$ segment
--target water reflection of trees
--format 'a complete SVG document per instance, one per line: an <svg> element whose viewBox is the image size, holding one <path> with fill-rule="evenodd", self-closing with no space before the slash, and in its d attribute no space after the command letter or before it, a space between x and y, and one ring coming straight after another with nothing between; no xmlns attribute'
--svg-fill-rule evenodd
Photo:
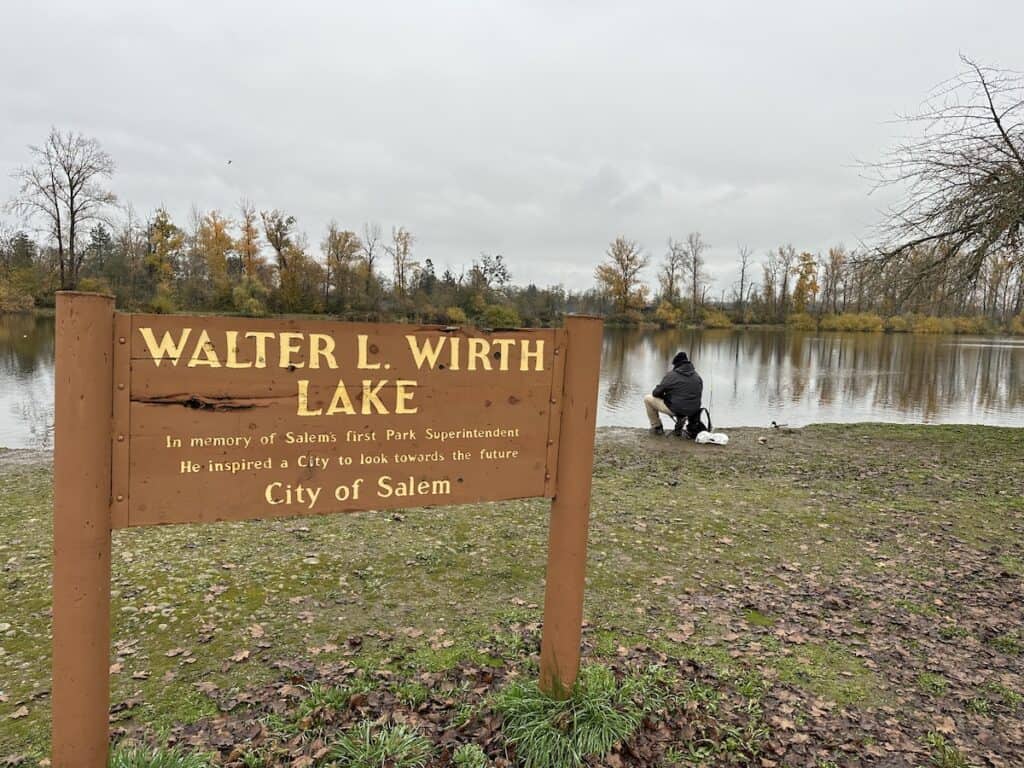
<svg viewBox="0 0 1024 768"><path fill-rule="evenodd" d="M13 419L14 423L3 428L3 434L21 438L4 440L44 448L52 447L53 419L53 396L54 318L39 318L29 315L2 315L0 319L0 380L3 390L0 394L8 405L8 414L0 415L0 421Z"/></svg>
<svg viewBox="0 0 1024 768"><path fill-rule="evenodd" d="M4 374L16 377L30 375L36 371L41 360L52 366L55 338L54 334L55 324L54 318L28 315L0 315L0 369Z"/></svg>
<svg viewBox="0 0 1024 768"><path fill-rule="evenodd" d="M607 329L604 340L601 370L603 423L644 424L640 398L662 378L677 351L686 351L705 380L705 404L712 408L717 424L765 424L771 419L797 421L850 420L957 421L1024 425L1024 343L1007 340L883 334L791 333L775 330L671 330ZM0 315L0 443L48 447L52 446L54 319Z"/></svg>
<svg viewBox="0 0 1024 768"><path fill-rule="evenodd" d="M601 378L605 386L604 403L613 410L618 410L626 401L631 390L636 388L635 374L637 364L635 359L643 344L644 334L638 329L616 329L604 335L601 365Z"/></svg>
<svg viewBox="0 0 1024 768"><path fill-rule="evenodd" d="M729 423L767 423L766 411L784 416L793 411L802 421L824 420L979 421L1020 424L1024 410L1024 344L1010 340L884 334L792 333L773 330L725 331L648 331L610 329L606 335L602 373L605 388L603 406L615 412L626 406L640 415L626 419L619 417L613 423L641 423L640 405L629 400L647 390L663 375L676 351L687 350L705 380L706 402L717 400Z"/></svg>

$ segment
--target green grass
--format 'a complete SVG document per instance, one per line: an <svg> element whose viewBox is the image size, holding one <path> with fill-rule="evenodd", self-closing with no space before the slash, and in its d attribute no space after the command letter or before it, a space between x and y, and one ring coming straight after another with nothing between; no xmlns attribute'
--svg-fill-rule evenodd
<svg viewBox="0 0 1024 768"><path fill-rule="evenodd" d="M567 768L582 765L585 760L605 756L617 742L625 740L636 731L646 713L658 707L662 701L659 680L654 672L617 681L609 668L599 665L583 667L570 697L564 700L551 698L541 692L535 682L515 683L498 695L495 701L495 709L503 715L503 733L506 740L513 745L524 768Z"/></svg>
<svg viewBox="0 0 1024 768"><path fill-rule="evenodd" d="M1024 695L998 682L991 682L986 685L986 688L990 693L999 698L1000 702L1012 712L1016 712L1024 703Z"/></svg>
<svg viewBox="0 0 1024 768"><path fill-rule="evenodd" d="M370 722L363 722L345 733L331 748L329 758L345 768L422 768L429 760L433 752L433 747L425 738L412 729L402 725L379 727Z"/></svg>
<svg viewBox="0 0 1024 768"><path fill-rule="evenodd" d="M1024 572L1024 534L1019 507L1024 481L1015 467L1024 451L1024 429L829 424L790 434L733 429L727 452L646 437L635 431L600 431L595 462L584 635L592 660L616 657L620 646L647 645L673 658L693 659L756 701L770 685L790 685L799 694L859 709L893 705L893 676L914 687L923 668L924 643L941 637L943 654L965 654L960 638L985 638L992 631L971 617L955 597L961 587L985 591L984 574L953 585L947 572L967 557L1017 576ZM422 699L420 673L510 664L528 680L535 675L536 642L521 627L541 622L549 504L541 499L404 512L401 519L381 513L115 531L112 564L112 702L134 704L115 714L115 727L143 726L156 735L219 713L223 699L282 678L281 660L317 667L348 664L361 671L344 685L382 668L394 674L382 686L413 703ZM0 451L0 625L0 716L0 757L18 753L39 760L49 748L49 654L51 622L52 472L39 461L8 461ZM989 700L993 716L1019 716L1024 700L1012 683L988 676L994 686L964 692L951 677L942 703ZM884 632L875 621L896 607L899 640L917 661L868 665L861 632ZM329 691L320 705L311 689L307 729L288 711L279 725L293 735L333 729ZM843 607L810 604L802 615L790 611L790 594L812 581L823 589L842 584ZM986 643L986 653L1003 653L1019 664L1021 636L1003 629ZM700 479L699 503L679 489L680 474ZM452 720L479 715L478 706L456 699ZM685 621L697 629L684 643L669 638ZM807 637L794 643L784 636L798 623ZM836 619L849 623L842 634L827 630ZM924 676L929 695L943 694ZM241 649L251 654L242 662L231 661ZM716 707L709 694L698 706Z"/></svg>
<svg viewBox="0 0 1024 768"><path fill-rule="evenodd" d="M773 664L779 673L779 680L797 685L842 705L851 705L882 701L886 696L881 691L877 675L850 651L838 643L831 642L823 644L806 643L791 655L779 657Z"/></svg>
<svg viewBox="0 0 1024 768"><path fill-rule="evenodd" d="M720 695L717 689L705 684L700 683L696 681L692 681L687 685L687 690L683 698L686 701L692 701L696 702L705 709L708 713L713 715L717 712Z"/></svg>
<svg viewBox="0 0 1024 768"><path fill-rule="evenodd" d="M355 678L343 687L323 685L319 683L311 683L307 689L308 695L302 699L290 714L290 719L280 721L279 728L284 735L302 735L304 739L310 740L324 736L340 712L347 708L352 697L359 693L364 693L373 689L372 683L364 678Z"/></svg>
<svg viewBox="0 0 1024 768"><path fill-rule="evenodd" d="M395 689L396 695L400 701L411 708L416 708L429 698L430 691L426 685L413 681L399 684Z"/></svg>
<svg viewBox="0 0 1024 768"><path fill-rule="evenodd" d="M766 627L770 626L774 623L774 619L756 610L750 609L744 614L744 618L749 624L760 627Z"/></svg>
<svg viewBox="0 0 1024 768"><path fill-rule="evenodd" d="M273 764L273 760L266 750L259 748L255 748L244 752L241 757L242 768L270 768Z"/></svg>
<svg viewBox="0 0 1024 768"><path fill-rule="evenodd" d="M206 758L200 755L184 753L174 749L166 749L124 744L116 746L112 751L108 763L109 768L212 768L212 763Z"/></svg>
<svg viewBox="0 0 1024 768"><path fill-rule="evenodd" d="M487 768L489 762L486 754L480 746L476 744L464 744L457 748L452 757L452 765L456 768Z"/></svg>
<svg viewBox="0 0 1024 768"><path fill-rule="evenodd" d="M917 683L919 688L927 694L934 696L939 696L945 693L949 682L943 676L929 672L922 672L917 677Z"/></svg>
<svg viewBox="0 0 1024 768"><path fill-rule="evenodd" d="M990 714L991 710L991 703L986 697L974 697L969 700L965 706L967 710L975 714L986 715Z"/></svg>
<svg viewBox="0 0 1024 768"><path fill-rule="evenodd" d="M1010 655L1019 655L1024 649L1024 644L1022 642L1018 631L1014 631L1005 633L992 638L989 642L990 645L1005 654Z"/></svg>
<svg viewBox="0 0 1024 768"><path fill-rule="evenodd" d="M972 764L965 758L957 747L949 743L943 735L935 732L930 732L926 737L925 741L931 751L930 758L931 763L934 768L972 768Z"/></svg>

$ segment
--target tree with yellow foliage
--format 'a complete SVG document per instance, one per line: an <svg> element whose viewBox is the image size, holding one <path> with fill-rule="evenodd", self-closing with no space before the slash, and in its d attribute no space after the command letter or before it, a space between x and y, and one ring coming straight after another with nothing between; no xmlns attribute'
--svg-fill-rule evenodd
<svg viewBox="0 0 1024 768"><path fill-rule="evenodd" d="M793 269L794 274L797 278L792 297L794 313L798 314L805 313L816 297L820 287L817 279L818 271L818 266L814 256L806 251L799 255L797 264Z"/></svg>
<svg viewBox="0 0 1024 768"><path fill-rule="evenodd" d="M349 309L351 304L356 262L363 248L363 243L353 231L342 230L336 221L331 221L321 246L325 259L327 272L327 285L334 295L327 297L328 310L335 309L343 312Z"/></svg>
<svg viewBox="0 0 1024 768"><path fill-rule="evenodd" d="M278 284L274 297L277 310L291 313L314 312L322 311L323 305L321 290L323 283L323 269L308 253L305 235L296 231L296 218L277 209L261 212L265 238L274 251L277 269Z"/></svg>
<svg viewBox="0 0 1024 768"><path fill-rule="evenodd" d="M635 241L628 240L623 236L618 236L610 245L606 253L606 260L595 269L595 277L599 285L611 298L618 314L625 315L632 309L636 310L642 307L647 295L647 288L640 280L640 272L649 264L649 258Z"/></svg>
<svg viewBox="0 0 1024 768"><path fill-rule="evenodd" d="M175 274L177 262L180 257L186 234L174 223L165 208L161 207L156 210L148 228L149 247L145 260L146 267L155 283L170 282Z"/></svg>
<svg viewBox="0 0 1024 768"><path fill-rule="evenodd" d="M231 221L215 210L208 213L202 218L197 234L197 245L205 261L214 292L214 301L217 307L225 308L231 305L232 285L228 270L228 260L234 248L234 241L230 233Z"/></svg>
<svg viewBox="0 0 1024 768"><path fill-rule="evenodd" d="M235 244L235 248L241 260L243 269L246 276L252 279L257 279L262 263L260 252L259 231L257 223L257 214L254 204L244 199L239 204L240 215L239 224L239 235Z"/></svg>
<svg viewBox="0 0 1024 768"><path fill-rule="evenodd" d="M160 312L169 312L177 309L174 282L179 262L182 257L185 238L185 232L174 223L165 208L161 207L156 210L148 226L148 247L144 262L153 297L150 301L151 309Z"/></svg>

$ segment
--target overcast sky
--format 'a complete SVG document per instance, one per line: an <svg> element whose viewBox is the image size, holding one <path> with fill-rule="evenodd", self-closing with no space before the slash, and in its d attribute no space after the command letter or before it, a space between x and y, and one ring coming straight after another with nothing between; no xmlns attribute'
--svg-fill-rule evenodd
<svg viewBox="0 0 1024 768"><path fill-rule="evenodd" d="M482 251L505 254L516 282L587 287L609 241L620 233L638 241L652 254L651 280L668 238L699 229L710 244L709 265L719 291L733 282L736 244L750 245L758 255L783 242L816 252L841 241L851 247L868 234L887 198L870 192L856 161L877 159L902 129L891 122L897 113L914 110L934 84L960 71L959 52L1003 68L1024 69L1024 2L780 2L336 2L3 2L3 44L0 48L0 199L15 192L8 173L28 159L26 144L42 142L51 125L95 136L118 163L112 189L144 215L162 204L183 224L192 205L233 212L240 197L295 214L315 251L331 218L356 231L366 219L409 228L416 238L415 256L443 267L467 264Z"/></svg>

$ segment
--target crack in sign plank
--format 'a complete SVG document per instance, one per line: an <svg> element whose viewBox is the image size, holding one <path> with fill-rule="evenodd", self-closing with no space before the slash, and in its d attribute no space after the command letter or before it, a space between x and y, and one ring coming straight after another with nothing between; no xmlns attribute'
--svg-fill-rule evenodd
<svg viewBox="0 0 1024 768"><path fill-rule="evenodd" d="M133 402L155 405L177 405L200 410L226 411L268 407L272 404L271 399L241 399L230 397L224 397L189 395L182 394L159 397L141 398L133 398Z"/></svg>

